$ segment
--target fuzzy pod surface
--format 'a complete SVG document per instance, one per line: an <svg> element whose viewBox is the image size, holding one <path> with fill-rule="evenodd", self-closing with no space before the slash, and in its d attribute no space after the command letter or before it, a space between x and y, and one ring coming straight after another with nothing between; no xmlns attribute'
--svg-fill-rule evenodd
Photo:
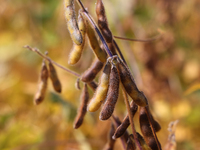
<svg viewBox="0 0 200 150"><path fill-rule="evenodd" d="M99 119L102 120L106 120L110 118L113 112L118 98L119 92L119 81L120 83L119 75L118 71L115 65L112 64L111 73L110 72L109 86L107 96L104 104L100 113Z"/></svg>

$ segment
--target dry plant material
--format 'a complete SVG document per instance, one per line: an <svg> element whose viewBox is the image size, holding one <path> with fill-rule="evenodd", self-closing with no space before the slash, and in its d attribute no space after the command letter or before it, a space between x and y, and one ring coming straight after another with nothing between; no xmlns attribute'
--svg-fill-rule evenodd
<svg viewBox="0 0 200 150"><path fill-rule="evenodd" d="M146 143L142 136L137 132L137 137L141 146L143 150L153 150L155 149L151 149Z"/></svg>
<svg viewBox="0 0 200 150"><path fill-rule="evenodd" d="M80 78L77 78L76 83L75 81L75 86L77 90L81 90L80 83Z"/></svg>
<svg viewBox="0 0 200 150"><path fill-rule="evenodd" d="M131 134L129 137L128 141L127 142L127 146L126 150L136 150L136 145L135 144L133 135Z"/></svg>
<svg viewBox="0 0 200 150"><path fill-rule="evenodd" d="M99 85L95 93L88 106L88 111L92 112L97 111L100 107L102 103L106 98L107 92L108 92L109 82L110 75L111 69L111 65L109 61L108 60L104 68L103 72L101 76Z"/></svg>
<svg viewBox="0 0 200 150"><path fill-rule="evenodd" d="M86 82L91 82L93 80L103 67L104 64L100 61L97 59L95 59L95 60L90 67L91 68L89 68L83 73L81 77L81 81Z"/></svg>
<svg viewBox="0 0 200 150"><path fill-rule="evenodd" d="M151 128L150 121L149 123L148 115L146 113L145 107L140 107L140 112L139 116L140 128L146 142L149 147L153 150L159 150L159 148L157 144L156 140L153 134L153 132ZM161 144L159 143L158 143L159 145Z"/></svg>
<svg viewBox="0 0 200 150"><path fill-rule="evenodd" d="M80 127L82 125L84 117L87 111L87 104L89 100L89 96L87 84L84 84L84 86L81 96L80 101L81 103L79 108L77 114L74 124L74 128L76 129Z"/></svg>
<svg viewBox="0 0 200 150"><path fill-rule="evenodd" d="M106 120L110 118L113 112L118 98L119 92L119 82L120 84L119 74L117 69L115 65L113 64L112 63L111 74L110 72L109 86L107 96L104 104L100 113L99 119L102 120Z"/></svg>
<svg viewBox="0 0 200 150"><path fill-rule="evenodd" d="M47 67L45 62L43 59L42 66L40 74L39 83L39 87L37 93L35 95L34 100L34 104L38 105L39 104L44 100L47 87L48 76L49 76Z"/></svg>
<svg viewBox="0 0 200 150"><path fill-rule="evenodd" d="M121 137L125 132L128 127L129 127L130 123L128 114L127 114L123 121L122 122L122 123L116 130L114 135L113 136L114 139ZM133 118L134 116L137 111L138 107L134 102L135 101L131 101L130 107Z"/></svg>
<svg viewBox="0 0 200 150"><path fill-rule="evenodd" d="M80 11L82 10L79 10L78 22L78 26L82 36L82 43L79 45L78 46L75 42L73 48L69 56L69 60L68 63L72 65L76 64L80 59L82 54L83 49L85 44L85 39L86 27L84 19Z"/></svg>
<svg viewBox="0 0 200 150"><path fill-rule="evenodd" d="M86 21L87 27L87 34L89 41L91 47L94 53L98 59L102 62L106 62L107 58L107 56L106 52L102 49L101 48L99 43L97 39L94 31L90 24L89 25L88 21Z"/></svg>
<svg viewBox="0 0 200 150"><path fill-rule="evenodd" d="M94 81L86 83L91 87L93 91L97 91L96 90L98 86L96 82Z"/></svg>
<svg viewBox="0 0 200 150"><path fill-rule="evenodd" d="M77 23L75 11L74 0L64 0L65 10L65 15L67 23L67 26L73 42L78 45L81 45L83 41L81 33L79 30Z"/></svg>
<svg viewBox="0 0 200 150"><path fill-rule="evenodd" d="M107 44L113 55L116 55L115 46L114 48L113 42L113 38L112 33L109 28L108 25L107 19L104 6L102 0L97 0L96 7L96 12L98 20L98 26L101 31L102 34L105 39L105 40L107 43Z"/></svg>
<svg viewBox="0 0 200 150"><path fill-rule="evenodd" d="M116 140L112 139L112 135L114 134L115 129L113 124L111 124L111 126L108 136L107 140L108 140L107 144L106 145L103 149L104 150L113 150L114 148L115 141Z"/></svg>
<svg viewBox="0 0 200 150"><path fill-rule="evenodd" d="M168 128L168 130L170 133L168 137L168 141L166 145L165 146L164 150L176 150L176 145L175 132L178 121L179 122L177 119L176 121L170 122Z"/></svg>
<svg viewBox="0 0 200 150"><path fill-rule="evenodd" d="M49 61L48 65L49 67L49 75L52 82L53 87L56 92L61 93L62 89L61 83L59 79L55 68L51 62Z"/></svg>
<svg viewBox="0 0 200 150"><path fill-rule="evenodd" d="M121 60L121 59L118 58L117 68L118 68L120 76L121 82L123 85L126 91L129 95L134 101L137 105L144 107L144 106L148 105L148 102L146 98L142 92L138 90L138 89L133 78L132 77L130 72L128 68Z"/></svg>

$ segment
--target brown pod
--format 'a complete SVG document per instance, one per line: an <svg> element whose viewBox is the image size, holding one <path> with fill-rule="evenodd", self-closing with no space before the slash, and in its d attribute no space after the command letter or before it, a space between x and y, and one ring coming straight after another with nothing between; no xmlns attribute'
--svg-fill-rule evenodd
<svg viewBox="0 0 200 150"><path fill-rule="evenodd" d="M128 141L127 142L127 146L126 150L136 150L136 148L133 135L131 134L129 137Z"/></svg>
<svg viewBox="0 0 200 150"><path fill-rule="evenodd" d="M89 67L91 68L89 68L83 73L81 77L81 81L86 82L91 82L93 79L94 81L94 79L98 73L102 68L104 64L100 61L97 59L92 63L93 64Z"/></svg>
<svg viewBox="0 0 200 150"><path fill-rule="evenodd" d="M106 145L103 149L104 150L113 150L114 148L115 141L116 140L112 139L112 135L114 134L115 129L113 124L111 124L111 126L108 136L107 140L108 140L107 144Z"/></svg>
<svg viewBox="0 0 200 150"><path fill-rule="evenodd" d="M146 98L143 93L139 91L135 83L134 79L133 79L127 66L118 58L119 62L117 64L116 62L117 66L117 67L119 71L121 81L126 91L129 95L134 101L137 105L144 107L144 106L148 105L148 102Z"/></svg>
<svg viewBox="0 0 200 150"><path fill-rule="evenodd" d="M152 124L155 130L155 132L157 132L161 130L161 127L159 123L154 119L152 115L151 116L152 120Z"/></svg>
<svg viewBox="0 0 200 150"><path fill-rule="evenodd" d="M109 119L113 112L115 107L115 105L117 101L119 93L119 83L120 79L119 78L119 74L115 65L112 64L111 73L110 72L109 86L107 96L103 107L100 113L100 117L99 115L100 120L105 120Z"/></svg>
<svg viewBox="0 0 200 150"><path fill-rule="evenodd" d="M116 130L114 135L113 136L114 139L118 138L123 135L130 124L129 118L128 114L127 114L123 121L122 122L122 123ZM135 101L131 101L130 108L133 118L134 116L137 111L138 107L134 102Z"/></svg>
<svg viewBox="0 0 200 150"><path fill-rule="evenodd" d="M139 118L140 126L141 131L147 144L151 149L155 150L159 150L157 143L156 144L156 139L154 137L150 124L148 119L148 115L146 114L145 107L141 107L140 110Z"/></svg>
<svg viewBox="0 0 200 150"><path fill-rule="evenodd" d="M34 100L34 104L38 105L39 104L44 100L45 95L47 87L47 83L48 77L49 76L47 67L45 61L43 61L42 64L42 68L40 74L39 83L39 87L37 93L35 95Z"/></svg>
<svg viewBox="0 0 200 150"><path fill-rule="evenodd" d="M58 91L56 92L61 93L62 89L60 80L59 79L55 68L51 62L49 62L48 66L49 64L49 75L53 85L55 91Z"/></svg>
<svg viewBox="0 0 200 150"><path fill-rule="evenodd" d="M80 83L80 78L77 78L76 83L75 81L75 86L77 90L81 90Z"/></svg>
<svg viewBox="0 0 200 150"><path fill-rule="evenodd" d="M124 135L120 137L126 144L129 138L129 135L127 131L124 132L126 133L122 134ZM121 122L117 116L116 118L113 114L112 117L116 125L116 127L120 126L121 124ZM114 140L113 136L112 137Z"/></svg>
<svg viewBox="0 0 200 150"><path fill-rule="evenodd" d="M89 95L88 91L87 84L84 84L84 86L81 96L80 100L81 102L80 106L78 110L76 118L74 124L74 128L76 129L80 127L82 125L84 117L87 111L87 104L89 100Z"/></svg>
<svg viewBox="0 0 200 150"><path fill-rule="evenodd" d="M102 0L97 0L96 7L96 12L98 20L98 24L99 28L100 29L103 36L107 43L107 44L113 55L116 55L115 46L114 48L113 42L113 38L112 33L109 28L108 25L107 19L104 6Z"/></svg>

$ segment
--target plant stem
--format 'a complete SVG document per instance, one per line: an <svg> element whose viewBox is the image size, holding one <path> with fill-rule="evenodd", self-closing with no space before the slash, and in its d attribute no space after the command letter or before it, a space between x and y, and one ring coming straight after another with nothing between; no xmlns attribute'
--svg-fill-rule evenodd
<svg viewBox="0 0 200 150"><path fill-rule="evenodd" d="M134 138L135 141L137 146L138 146L139 150L142 150L142 148L138 140L137 135L133 121L133 116L130 109L130 105L128 99L127 92L126 94L124 87L123 90L123 94L125 101L125 102L127 109L130 123Z"/></svg>
<svg viewBox="0 0 200 150"><path fill-rule="evenodd" d="M113 38L113 42L117 50L117 51L119 54L124 63L127 65L127 64L122 53L121 52L121 51L115 40Z"/></svg>
<svg viewBox="0 0 200 150"><path fill-rule="evenodd" d="M152 118L150 114L149 106L146 106L145 109L149 122L153 133L154 137L156 141L156 143L158 147L159 150L162 150L157 137L155 130L152 124Z"/></svg>
<svg viewBox="0 0 200 150"><path fill-rule="evenodd" d="M151 42L157 40L162 36L160 35L155 36L157 37L146 39L136 39L121 37L117 36L113 36L114 38L128 41L141 42Z"/></svg>
<svg viewBox="0 0 200 150"><path fill-rule="evenodd" d="M66 68L63 66L50 59L49 57L41 53L37 48L33 48L28 45L25 45L24 48L26 48L34 52L35 52L43 58L52 63L58 67L68 72L77 77L79 77L81 76L77 73L68 69L69 68Z"/></svg>

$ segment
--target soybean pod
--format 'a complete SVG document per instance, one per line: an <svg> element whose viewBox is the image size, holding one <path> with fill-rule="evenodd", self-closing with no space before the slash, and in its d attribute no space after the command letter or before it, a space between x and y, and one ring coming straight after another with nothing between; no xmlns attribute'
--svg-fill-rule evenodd
<svg viewBox="0 0 200 150"><path fill-rule="evenodd" d="M110 75L111 69L111 65L109 61L107 61L106 66L105 64L104 69L100 79L100 82L95 93L88 106L88 111L93 112L97 110L98 110L102 103L106 98L107 92L108 92L109 82Z"/></svg>
<svg viewBox="0 0 200 150"><path fill-rule="evenodd" d="M64 0L65 10L65 17L67 22L67 26L73 42L78 45L82 44L83 41L82 36L79 30L77 23L75 11L74 0Z"/></svg>

